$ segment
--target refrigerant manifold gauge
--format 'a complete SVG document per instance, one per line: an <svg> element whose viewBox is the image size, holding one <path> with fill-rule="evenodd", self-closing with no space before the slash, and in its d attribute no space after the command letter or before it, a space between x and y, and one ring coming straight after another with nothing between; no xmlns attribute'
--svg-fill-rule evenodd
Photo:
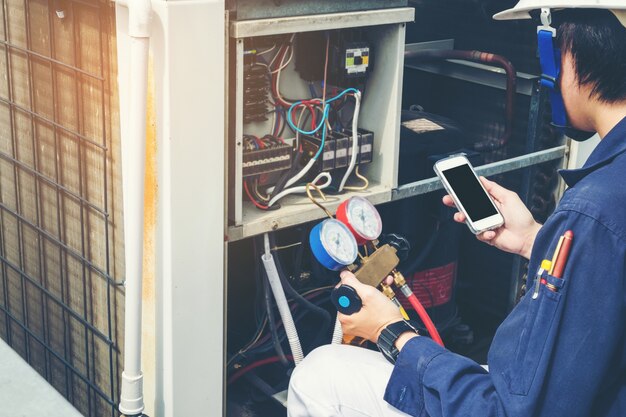
<svg viewBox="0 0 626 417"><path fill-rule="evenodd" d="M338 208L336 214L337 219L344 223L353 234L358 245L364 245L366 242L376 240L380 235L382 231L382 220L377 210L371 202L364 198L355 196L342 203Z"/></svg>
<svg viewBox="0 0 626 417"><path fill-rule="evenodd" d="M355 262L358 254L358 250L357 243L353 235L346 225L335 219L328 219L317 225L311 230L309 238L312 251L318 261L326 268L332 270L337 271Z"/></svg>

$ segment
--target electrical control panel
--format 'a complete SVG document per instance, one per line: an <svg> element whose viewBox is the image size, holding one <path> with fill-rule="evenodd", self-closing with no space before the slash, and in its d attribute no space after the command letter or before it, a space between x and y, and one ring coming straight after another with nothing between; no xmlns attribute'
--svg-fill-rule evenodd
<svg viewBox="0 0 626 417"><path fill-rule="evenodd" d="M337 195L365 194L374 203L387 201L397 182L398 123L400 114L402 61L404 42L404 22L413 19L413 9L406 8L328 15L235 21L231 26L229 73L229 193L228 208L231 236L244 237L320 217L305 193L306 184L316 185L322 192Z"/></svg>
<svg viewBox="0 0 626 417"><path fill-rule="evenodd" d="M325 0L227 0L227 6L239 20L277 18L291 16L295 16L312 15L324 13L331 13L352 12L362 10L371 10L391 8L406 7L409 1L405 0L356 0L347 1Z"/></svg>

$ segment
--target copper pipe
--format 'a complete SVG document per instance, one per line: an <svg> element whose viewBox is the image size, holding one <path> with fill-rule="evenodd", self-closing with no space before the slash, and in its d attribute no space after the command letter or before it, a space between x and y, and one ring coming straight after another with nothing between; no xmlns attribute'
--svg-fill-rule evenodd
<svg viewBox="0 0 626 417"><path fill-rule="evenodd" d="M499 139L480 142L475 144L475 149L479 151L491 151L505 146L512 135L513 129L515 96L516 92L516 72L512 63L503 56L477 51L452 50L430 49L432 50L410 51L406 51L404 55L405 59L414 59L422 61L431 61L449 59L457 59L494 65L504 69L507 77L506 90L505 123L505 131Z"/></svg>

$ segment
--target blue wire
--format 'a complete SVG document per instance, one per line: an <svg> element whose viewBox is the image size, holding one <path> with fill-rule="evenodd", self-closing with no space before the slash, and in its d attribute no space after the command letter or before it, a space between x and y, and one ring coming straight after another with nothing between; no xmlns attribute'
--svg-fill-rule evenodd
<svg viewBox="0 0 626 417"><path fill-rule="evenodd" d="M276 106L274 111L276 115L275 120L274 128L272 134L275 136L279 134L278 129L280 122L280 118L281 114L278 106Z"/></svg>
<svg viewBox="0 0 626 417"><path fill-rule="evenodd" d="M330 107L330 103L337 100L345 95L349 93L360 93L357 89L352 88L348 88L336 96L326 100L325 105L323 110L323 114L322 118L317 127L310 131L305 131L294 125L292 119L292 113L293 109L303 103L303 101L296 102L291 105L287 112L287 121L291 128L301 134L308 135L312 135L316 133L323 127L328 116ZM325 127L322 131L322 135L323 141L325 138ZM319 155L319 151L315 158Z"/></svg>

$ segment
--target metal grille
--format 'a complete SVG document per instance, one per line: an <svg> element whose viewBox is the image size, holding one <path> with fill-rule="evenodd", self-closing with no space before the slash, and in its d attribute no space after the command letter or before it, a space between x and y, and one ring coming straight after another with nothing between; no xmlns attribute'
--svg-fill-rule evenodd
<svg viewBox="0 0 626 417"><path fill-rule="evenodd" d="M121 359L118 339L122 337L123 293L116 276L122 270L121 201L119 158L118 117L116 108L114 14L109 1L49 0L2 0L0 41L0 336L86 416L115 416Z"/></svg>

